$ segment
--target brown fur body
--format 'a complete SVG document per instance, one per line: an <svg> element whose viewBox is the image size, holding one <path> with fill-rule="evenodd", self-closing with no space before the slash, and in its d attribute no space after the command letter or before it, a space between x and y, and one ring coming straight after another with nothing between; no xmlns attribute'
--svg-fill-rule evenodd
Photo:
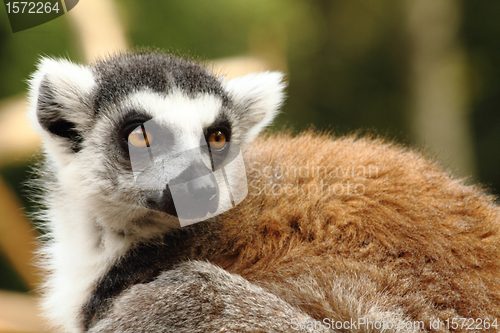
<svg viewBox="0 0 500 333"><path fill-rule="evenodd" d="M190 241L190 259L205 259L260 286L316 319L348 320L368 316L381 319L423 321L428 329L430 320L455 318L494 319L500 317L500 209L494 202L494 197L486 195L482 189L465 185L441 171L438 165L424 158L418 153L378 141L350 137L332 140L326 136L307 133L293 138L281 135L258 139L245 153L250 195L241 204L224 215L218 222L219 227L215 233L197 234ZM347 194L347 183L364 185ZM320 175L311 169L316 166L326 166L326 178L323 168ZM322 183L326 190L316 194L315 185ZM293 186L279 192L276 184ZM262 172L267 165L269 170L281 170L285 173ZM307 165L310 169L299 174L298 167ZM337 185L337 191L328 193L327 189Z"/></svg>

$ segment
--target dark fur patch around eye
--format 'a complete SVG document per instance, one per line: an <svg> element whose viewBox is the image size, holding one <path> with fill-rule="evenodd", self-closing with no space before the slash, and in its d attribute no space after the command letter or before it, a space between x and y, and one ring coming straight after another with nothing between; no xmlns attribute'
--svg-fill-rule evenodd
<svg viewBox="0 0 500 333"><path fill-rule="evenodd" d="M219 128L225 129L225 133L223 133L227 135L228 142L232 131L232 127L230 122L227 117L225 113L221 113L212 124L208 127L204 129L204 133L206 137L211 131L212 131Z"/></svg>
<svg viewBox="0 0 500 333"><path fill-rule="evenodd" d="M117 123L119 124L116 129L117 136L116 141L121 150L122 155L129 159L129 155L128 136L132 130L134 130L136 127L149 121L152 117L146 113L142 111L138 110L130 110L125 112L121 120Z"/></svg>

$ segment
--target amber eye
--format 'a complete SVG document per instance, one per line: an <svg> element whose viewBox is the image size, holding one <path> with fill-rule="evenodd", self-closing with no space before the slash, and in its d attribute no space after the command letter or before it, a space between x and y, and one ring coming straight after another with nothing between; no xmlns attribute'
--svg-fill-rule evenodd
<svg viewBox="0 0 500 333"><path fill-rule="evenodd" d="M225 147L226 143L226 135L221 131L217 130L210 134L208 140L210 147L215 150L221 150Z"/></svg>
<svg viewBox="0 0 500 333"><path fill-rule="evenodd" d="M153 138L152 134L144 129L143 125L139 126L135 129L129 134L128 139L129 144L130 144L135 147L142 148L148 146L148 147L152 144L153 140Z"/></svg>

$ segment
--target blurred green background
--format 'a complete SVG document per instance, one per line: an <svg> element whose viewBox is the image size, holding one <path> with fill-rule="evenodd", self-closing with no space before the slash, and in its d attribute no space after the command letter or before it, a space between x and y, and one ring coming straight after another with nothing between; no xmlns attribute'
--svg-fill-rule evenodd
<svg viewBox="0 0 500 333"><path fill-rule="evenodd" d="M458 176L471 176L468 182L479 182L495 194L500 194L500 6L499 0L464 1L444 0L397 1L393 0L251 0L181 0L155 1L121 0L114 3L116 14L131 47L149 46L189 54L197 58L211 60L239 57L248 57L262 61L267 68L285 71L289 82L288 99L272 129L278 129L284 126L298 130L313 126L341 135L355 131L375 134L412 146L426 149L430 155L440 159L445 167ZM4 6L0 6L0 102L24 94L27 89L26 80L34 70L36 61L42 55L66 57L78 62L86 62L75 24L71 22L70 13L38 27L13 34L10 28ZM27 179L30 165L36 158L0 162L0 175L28 211L33 209L20 185ZM0 255L0 288L24 291L28 289L21 281L6 259ZM71 11L77 12L85 0Z"/></svg>

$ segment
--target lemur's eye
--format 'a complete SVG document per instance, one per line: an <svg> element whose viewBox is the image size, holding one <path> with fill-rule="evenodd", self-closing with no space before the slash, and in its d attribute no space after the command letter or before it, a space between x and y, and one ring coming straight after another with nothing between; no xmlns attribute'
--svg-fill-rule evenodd
<svg viewBox="0 0 500 333"><path fill-rule="evenodd" d="M146 131L143 125L136 127L128 136L128 140L129 144L135 147L140 148L147 147L151 146L151 145L153 141L153 136L150 132Z"/></svg>
<svg viewBox="0 0 500 333"><path fill-rule="evenodd" d="M216 130L210 134L208 138L208 142L211 148L215 150L222 150L226 145L227 140L226 139L226 135L221 131L220 130Z"/></svg>

